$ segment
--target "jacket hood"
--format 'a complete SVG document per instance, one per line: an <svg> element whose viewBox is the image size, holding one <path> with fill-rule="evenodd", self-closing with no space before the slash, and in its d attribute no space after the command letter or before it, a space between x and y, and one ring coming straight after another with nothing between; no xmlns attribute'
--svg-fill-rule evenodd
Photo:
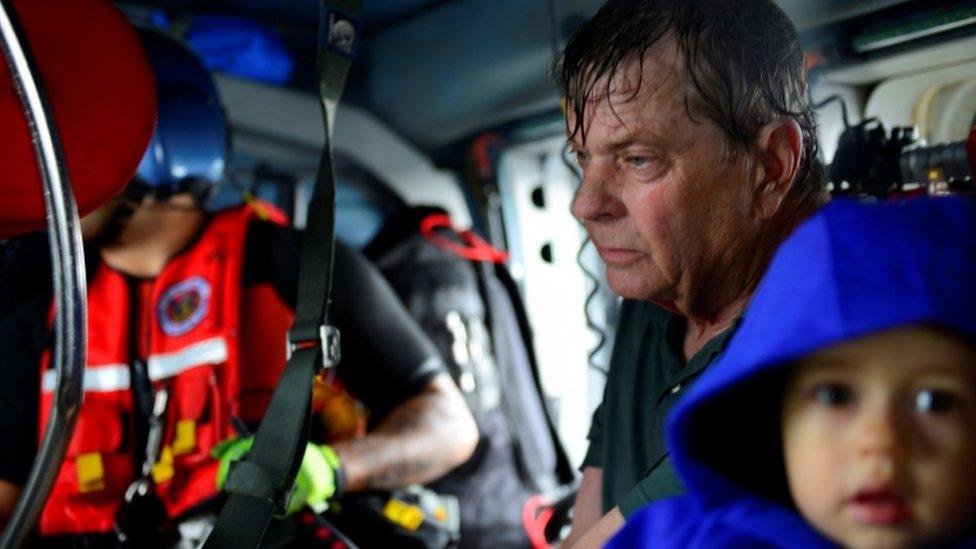
<svg viewBox="0 0 976 549"><path fill-rule="evenodd" d="M918 324L938 325L976 342L976 202L955 197L918 199L898 204L868 204L836 199L809 219L780 247L725 352L675 408L668 427L668 440L674 462L692 498L706 509L757 495L778 503L788 503L779 428L783 384L790 362L820 348L899 326Z"/></svg>

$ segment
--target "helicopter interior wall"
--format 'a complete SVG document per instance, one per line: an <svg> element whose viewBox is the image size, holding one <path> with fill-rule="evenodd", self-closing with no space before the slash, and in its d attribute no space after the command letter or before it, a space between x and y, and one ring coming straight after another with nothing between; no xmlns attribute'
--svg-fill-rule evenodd
<svg viewBox="0 0 976 549"><path fill-rule="evenodd" d="M976 119L976 61L970 61L917 74L887 79L874 89L866 105L866 116L873 116L885 121L890 126L917 126L921 138L932 144L965 139Z"/></svg>
<svg viewBox="0 0 976 549"><path fill-rule="evenodd" d="M830 83L826 82L819 82L812 86L811 92L814 103L819 103L833 96L838 96L845 106L850 124L856 124L862 120L867 94L865 87ZM841 104L836 102L821 107L817 112L818 131L817 136L824 162L828 164L832 161L837 147L838 140L845 129L843 110Z"/></svg>
<svg viewBox="0 0 976 549"><path fill-rule="evenodd" d="M368 36L352 90L368 109L378 114L399 132L422 149L431 150L485 129L558 108L558 91L549 74L551 60L575 30L599 8L601 0L559 0L527 2L523 0L454 0L440 3L406 20L390 25ZM813 2L806 0L776 0L802 32L904 3L908 0L828 0Z"/></svg>
<svg viewBox="0 0 976 549"><path fill-rule="evenodd" d="M610 322L601 313L607 299L616 303L616 296L597 295L594 285L599 288L601 275L588 276L577 261L587 239L583 228L569 213L570 204L578 183L578 176L564 158L565 138L559 133L546 138L512 145L499 159L498 178L503 220L510 254L509 267L521 289L527 311L533 323L533 341L539 363L540 378L547 397L552 403L563 444L572 462L580 463L585 455L590 418L603 393L607 355L600 357L599 367L587 355L600 346L599 339L606 336Z"/></svg>
<svg viewBox="0 0 976 549"><path fill-rule="evenodd" d="M180 10L189 10L205 7L207 11L216 12L237 13L255 19L278 25L288 25L316 27L319 7L318 3L305 0L278 0L271 2L263 0L193 0L123 0L120 4L127 5L157 6ZM382 0L363 2L363 17L366 22L367 29L379 27L444 1L442 0Z"/></svg>
<svg viewBox="0 0 976 549"><path fill-rule="evenodd" d="M827 70L818 76L812 89L814 101L821 101L833 95L839 95L847 106L851 124L855 124L864 119L875 118L889 129L898 126L915 126L919 128L919 137L931 144L965 139L976 120L976 35L956 38L903 49L896 52ZM839 137L844 128L840 106L833 104L818 110L819 138L825 161L830 163Z"/></svg>
<svg viewBox="0 0 976 549"><path fill-rule="evenodd" d="M414 146L429 152L480 131L558 108L558 91L547 74L554 52L563 46L570 35L597 10L602 0L385 0L364 3L364 45L350 78L345 97L375 115ZM289 88L311 90L313 58L306 54L315 50L318 3L299 0L264 2L253 0L125 0L121 5L163 8L170 12L225 13L248 17L279 28L288 35L290 47L303 64ZM804 34L851 19L911 2L907 0L776 0ZM832 71L830 81L835 84L862 85L889 77L875 72L875 62ZM947 50L940 46L940 62L951 62L952 56L969 58L972 48ZM901 58L888 61L887 65L912 65Z"/></svg>
<svg viewBox="0 0 976 549"><path fill-rule="evenodd" d="M362 61L366 77L363 92L367 104L411 140L424 148L437 147L482 129L558 107L558 91L548 77L549 67L556 51L578 26L596 11L601 2L594 0L565 0L558 2L511 0L461 0L446 4L376 35L367 42Z"/></svg>
<svg viewBox="0 0 976 549"><path fill-rule="evenodd" d="M558 92L548 79L548 67L556 48L561 47L570 34L597 10L602 0L394 0L364 3L363 26L364 44L347 84L346 103L356 103L379 116L384 122L421 149L429 150L480 130L558 107ZM306 54L315 51L318 3L299 0L264 2L252 0L125 0L119 3L144 18L155 7L174 14L225 13L250 18L281 29L300 63L288 88L313 91L313 58Z"/></svg>
<svg viewBox="0 0 976 549"><path fill-rule="evenodd" d="M318 99L310 94L219 75L215 79L232 126L235 150L271 163L281 169L295 173L302 179L314 177L319 161L319 152L324 141L324 131ZM466 200L454 174L436 167L425 156L370 113L354 105L342 104L336 118L333 145L334 150L373 175L409 204L426 204L444 207L460 227L471 227L472 219Z"/></svg>
<svg viewBox="0 0 976 549"><path fill-rule="evenodd" d="M229 178L233 178L234 183L221 185L216 195L209 200L206 206L208 211L218 211L241 204L244 200L240 190L244 188L258 198L277 207L285 213L296 228L304 227L306 220L306 203L311 191L315 176L309 175L300 177L280 169L278 165L269 164L267 159L256 159L245 153L238 151L232 154ZM335 225L336 237L356 249L361 249L369 243L379 230L390 213L404 206L405 202L363 170L338 156L334 160L336 164L336 212Z"/></svg>

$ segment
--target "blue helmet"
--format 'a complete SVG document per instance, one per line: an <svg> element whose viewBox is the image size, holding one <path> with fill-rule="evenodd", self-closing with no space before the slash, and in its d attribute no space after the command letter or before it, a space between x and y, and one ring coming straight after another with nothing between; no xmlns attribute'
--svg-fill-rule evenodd
<svg viewBox="0 0 976 549"><path fill-rule="evenodd" d="M223 177L229 150L228 125L211 76L196 54L176 39L157 31L140 29L139 36L155 73L158 98L158 117L156 130L136 172L130 191L137 195L151 193L163 199L176 192L192 192L201 203L211 195Z"/></svg>

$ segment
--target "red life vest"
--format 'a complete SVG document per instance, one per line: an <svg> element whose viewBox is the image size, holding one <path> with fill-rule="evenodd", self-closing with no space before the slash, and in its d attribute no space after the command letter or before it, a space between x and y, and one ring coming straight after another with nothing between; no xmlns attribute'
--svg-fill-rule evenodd
<svg viewBox="0 0 976 549"><path fill-rule="evenodd" d="M145 361L154 391L166 387L169 396L164 418L163 451L153 473L158 493L170 517L177 517L216 494L215 477L218 462L209 455L217 443L233 435L231 415L252 421L260 418L283 367L285 334L292 316L270 285L242 288L242 269L247 225L255 215L250 207L240 207L216 214L190 249L173 258L157 278L137 282L137 292L131 292L125 276L102 262L88 286L88 361L84 377L84 400L72 440L39 523L42 535L110 532L127 486L140 475L135 463L142 460L146 448L134 448L131 418L134 412L130 383L131 341L135 338L138 357ZM39 432L42 436L47 423L56 378L47 352L42 360ZM242 341L255 351L242 351ZM132 294L139 296L133 312Z"/></svg>

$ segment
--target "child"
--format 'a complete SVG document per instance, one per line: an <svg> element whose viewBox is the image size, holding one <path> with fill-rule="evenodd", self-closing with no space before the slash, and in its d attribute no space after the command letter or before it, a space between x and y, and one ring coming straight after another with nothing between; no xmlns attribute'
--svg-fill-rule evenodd
<svg viewBox="0 0 976 549"><path fill-rule="evenodd" d="M607 547L828 547L838 544L854 547L976 546L976 325L976 204L960 198L942 198L881 205L834 201L802 226L780 249L723 358L698 383L672 413L668 436L675 464L687 487L687 495L650 505L634 516Z"/></svg>

